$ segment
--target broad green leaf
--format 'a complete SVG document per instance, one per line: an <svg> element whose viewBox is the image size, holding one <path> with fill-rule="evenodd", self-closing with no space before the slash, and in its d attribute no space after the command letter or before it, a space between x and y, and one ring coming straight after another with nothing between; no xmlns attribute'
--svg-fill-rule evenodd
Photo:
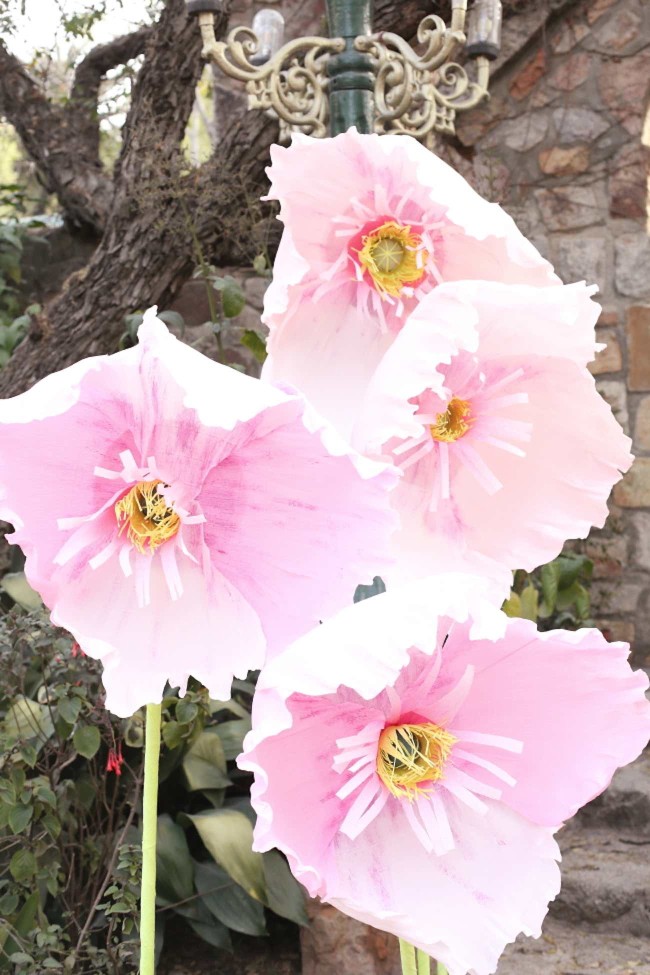
<svg viewBox="0 0 650 975"><path fill-rule="evenodd" d="M353 601L355 603L359 602L385 592L386 591L386 587L381 577L375 576L373 579L372 584L366 585L361 584L357 586L354 594Z"/></svg>
<svg viewBox="0 0 650 975"><path fill-rule="evenodd" d="M221 701L217 699L209 699L209 709L211 716L221 711L227 711L241 718L250 718L250 711L233 699L226 701Z"/></svg>
<svg viewBox="0 0 650 975"><path fill-rule="evenodd" d="M227 276L221 289L222 308L224 316L229 319L237 317L245 307L246 301L245 295L237 281L231 277Z"/></svg>
<svg viewBox="0 0 650 975"><path fill-rule="evenodd" d="M581 575L585 578L590 578L593 567L593 563L586 556L578 555L562 555L555 560L559 569L559 590L569 589L577 580Z"/></svg>
<svg viewBox="0 0 650 975"><path fill-rule="evenodd" d="M54 734L54 727L49 707L44 704L40 704L19 694L11 703L5 719L5 730L10 737L19 740L35 740L39 748Z"/></svg>
<svg viewBox="0 0 650 975"><path fill-rule="evenodd" d="M266 886L262 854L252 851L253 825L245 814L238 810L225 808L211 810L196 814L182 816L191 822L197 830L205 846L215 860L248 894L264 903L266 899Z"/></svg>
<svg viewBox="0 0 650 975"><path fill-rule="evenodd" d="M24 572L19 572L15 573L9 573L4 576L0 582L0 586L19 606L28 611L34 610L39 608L43 605L40 595L31 587L26 578Z"/></svg>
<svg viewBox="0 0 650 975"><path fill-rule="evenodd" d="M18 950L17 937L24 938L36 927L36 919L40 904L40 893L36 891L27 898L8 932L9 936L4 939L4 944L1 938L2 950L0 958L0 965L2 965L2 959Z"/></svg>
<svg viewBox="0 0 650 975"><path fill-rule="evenodd" d="M175 719L182 724L189 724L195 720L199 711L197 704L192 701L184 699L179 700L175 710Z"/></svg>
<svg viewBox="0 0 650 975"><path fill-rule="evenodd" d="M273 850L263 854L264 870L267 888L267 906L276 913L295 922L300 925L308 925L308 919L305 908L305 897L303 889L293 876L286 861L278 851Z"/></svg>
<svg viewBox="0 0 650 975"><path fill-rule="evenodd" d="M196 921L188 919L188 923L197 936L198 936L207 943L222 950L232 951L232 943L228 929L218 921L209 915L209 920L205 921Z"/></svg>
<svg viewBox="0 0 650 975"><path fill-rule="evenodd" d="M183 759L182 765L189 791L195 791L203 789L218 789L226 787L231 783L226 774L226 761L222 744L217 734L204 731L199 736L186 753Z"/></svg>
<svg viewBox="0 0 650 975"><path fill-rule="evenodd" d="M157 317L165 323L170 329L178 331L181 337L183 336L185 329L185 321L182 315L178 312L170 310L165 310L157 314Z"/></svg>
<svg viewBox="0 0 650 975"><path fill-rule="evenodd" d="M173 821L169 815L165 814L158 817L157 848L157 895L169 904L187 899L194 893L193 872L193 865L186 837L182 828Z"/></svg>
<svg viewBox="0 0 650 975"><path fill-rule="evenodd" d="M35 875L37 867L36 859L33 853L29 850L22 848L17 851L12 857L9 864L9 869L14 880L19 883L24 883L28 881Z"/></svg>
<svg viewBox="0 0 650 975"><path fill-rule="evenodd" d="M264 338L254 330L248 329L243 332L240 339L242 346L248 348L258 363L262 364L266 361L267 355L267 351L266 342Z"/></svg>
<svg viewBox="0 0 650 975"><path fill-rule="evenodd" d="M77 728L74 733L73 738L73 744L78 753L90 761L98 752L101 742L101 738L100 733L97 727L90 725L86 725Z"/></svg>
<svg viewBox="0 0 650 975"><path fill-rule="evenodd" d="M141 709L128 719L124 728L124 741L129 747L140 748L144 746L144 732L145 720L144 711Z"/></svg>
<svg viewBox="0 0 650 975"><path fill-rule="evenodd" d="M520 595L521 614L522 618L536 622L538 617L539 592L532 584L524 588Z"/></svg>
<svg viewBox="0 0 650 975"><path fill-rule="evenodd" d="M549 614L555 609L561 572L557 561L552 562L544 565L541 569L541 579L542 593L546 609Z"/></svg>
<svg viewBox="0 0 650 975"><path fill-rule="evenodd" d="M57 710L60 717L69 725L74 725L79 715L81 708L81 700L77 697L63 697L58 702Z"/></svg>
<svg viewBox="0 0 650 975"><path fill-rule="evenodd" d="M175 749L181 745L184 741L184 730L181 724L175 720L169 720L163 725L162 732L162 738L166 746L170 749Z"/></svg>
<svg viewBox="0 0 650 975"><path fill-rule="evenodd" d="M251 728L251 720L248 714L245 717L237 720L225 721L216 725L215 730L221 742L226 760L231 761L237 758L242 751L243 743L243 739Z"/></svg>
<svg viewBox="0 0 650 975"><path fill-rule="evenodd" d="M197 890L201 896L201 900L214 916L229 928L244 934L259 936L266 934L266 927L264 911L262 904L248 895L218 864L209 862L205 863L197 863L195 865L195 882Z"/></svg>
<svg viewBox="0 0 650 975"><path fill-rule="evenodd" d="M510 597L506 600L504 602L502 606L502 610L508 617L515 618L521 618L522 614L521 600L517 592L511 591Z"/></svg>
<svg viewBox="0 0 650 975"><path fill-rule="evenodd" d="M24 805L20 804L12 807L8 817L8 824L11 830L14 834L18 834L23 831L32 819L33 809L32 805Z"/></svg>

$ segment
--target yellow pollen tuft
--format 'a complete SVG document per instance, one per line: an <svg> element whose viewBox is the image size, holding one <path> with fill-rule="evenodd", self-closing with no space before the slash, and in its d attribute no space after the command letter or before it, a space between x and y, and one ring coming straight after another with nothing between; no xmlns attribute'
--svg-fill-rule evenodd
<svg viewBox="0 0 650 975"><path fill-rule="evenodd" d="M180 518L158 490L159 480L138 482L114 506L120 534L126 529L128 539L141 554L148 550L152 552L178 532L181 523Z"/></svg>
<svg viewBox="0 0 650 975"><path fill-rule="evenodd" d="M454 442L464 436L469 429L473 421L471 417L471 407L468 401L453 397L450 401L445 412L437 415L435 424L430 426L431 437L435 440L450 443Z"/></svg>
<svg viewBox="0 0 650 975"><path fill-rule="evenodd" d="M390 221L377 228L362 238L362 247L358 254L359 261L364 270L369 273L378 291L384 296L399 297L405 285L419 280L423 275L428 254L423 248L420 236L412 231L410 226L404 226Z"/></svg>
<svg viewBox="0 0 650 975"><path fill-rule="evenodd" d="M437 781L443 777L444 768L456 739L451 733L433 723L407 724L386 727L380 736L377 757L377 772L385 787L396 797L414 800L422 790L418 787L423 783Z"/></svg>

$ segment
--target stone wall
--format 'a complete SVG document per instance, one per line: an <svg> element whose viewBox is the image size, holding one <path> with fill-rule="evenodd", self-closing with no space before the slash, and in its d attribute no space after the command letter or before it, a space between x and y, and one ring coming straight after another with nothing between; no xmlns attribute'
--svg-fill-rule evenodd
<svg viewBox="0 0 650 975"><path fill-rule="evenodd" d="M595 561L594 603L598 622L612 639L627 639L635 646L637 663L650 665L650 239L647 232L648 150L643 141L650 91L650 0L522 0L520 11L513 9L504 26L504 54L495 65L490 99L483 107L458 118L457 137L437 148L484 195L501 203L567 282L583 279L599 284L602 307L598 336L607 346L592 366L599 388L634 441L636 464L614 492L609 522L603 531L594 532L583 548ZM29 276L37 301L60 286L65 269L74 270L87 256L87 245L60 247L66 231L56 231L54 248L47 235L35 242ZM210 356L216 347L209 325L203 284L192 280L173 305L185 314L192 341ZM323 29L323 0L283 0L288 37ZM265 281L247 272L238 273L251 300L237 326L257 329ZM230 23L247 23L257 6L238 0ZM239 98L225 87L216 100L222 111Z"/></svg>
<svg viewBox="0 0 650 975"><path fill-rule="evenodd" d="M598 284L603 311L598 325L599 337L606 345L592 366L598 387L633 440L636 463L614 492L609 521L603 531L594 532L583 548L595 560L594 604L598 620L611 638L632 641L638 663L650 664L650 240L647 233L648 149L642 142L650 91L650 4L645 0L590 0L569 5L535 31L535 20L544 4L519 18L518 34L513 29L516 17L506 24L505 43L521 45L500 68L497 61L489 103L459 120L456 142L440 150L484 195L501 203L567 282L584 279ZM526 16L532 29L526 34Z"/></svg>

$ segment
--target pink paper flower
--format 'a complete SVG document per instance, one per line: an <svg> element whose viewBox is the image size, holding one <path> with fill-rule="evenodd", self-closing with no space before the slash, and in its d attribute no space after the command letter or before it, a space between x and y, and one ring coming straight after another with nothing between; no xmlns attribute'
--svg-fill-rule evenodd
<svg viewBox="0 0 650 975"><path fill-rule="evenodd" d="M594 327L599 309L583 284L542 289L488 282L462 282L443 285L422 300L375 371L354 422L352 442L361 452L395 462L405 475L391 499L403 525L394 540L398 557L392 576L415 577L466 564L476 571L479 557L484 560L485 570L498 576L515 567L530 570L557 556L567 538L585 537L593 526L602 526L608 514L607 500L613 486L631 463L630 444L586 368L595 348Z"/></svg>
<svg viewBox="0 0 650 975"><path fill-rule="evenodd" d="M251 797L258 816L254 848L263 851L276 846L287 854L293 872L309 891L354 917L396 934L442 961L453 975L487 975L495 970L501 951L521 932L538 936L547 907L560 885L554 830L607 786L616 768L635 759L650 735L650 706L645 698L647 676L629 669L626 644L608 644L597 630L538 632L530 621L510 620L486 606L482 580L445 574L374 598L348 609L299 640L267 666L260 679L253 709L253 729L247 737L239 766L256 773Z"/></svg>
<svg viewBox="0 0 650 975"><path fill-rule="evenodd" d="M338 417L348 403L355 403L375 365L419 301L443 282L471 278L544 286L560 283L550 266L518 230L510 217L496 204L485 201L453 169L410 137L363 135L351 130L332 139L316 140L296 135L290 148L273 147L270 198L280 200L284 232L274 267L274 277L265 299L265 320L270 330L265 376L285 380L302 389L318 409L334 406ZM337 375L337 403L331 403L331 376Z"/></svg>
<svg viewBox="0 0 650 975"><path fill-rule="evenodd" d="M45 379L23 395L0 403L0 517L15 525L14 541L27 553L26 575L51 609L53 621L69 630L87 654L103 659L108 708L125 717L144 704L160 700L166 680L184 686L190 674L205 684L216 698L229 696L232 677L262 666L267 648L273 652L350 601L358 581L371 577L386 556L388 534L395 524L385 495L398 477L393 470L357 456L299 398L216 364L173 338L153 310L146 314L137 347L112 356L88 359Z"/></svg>

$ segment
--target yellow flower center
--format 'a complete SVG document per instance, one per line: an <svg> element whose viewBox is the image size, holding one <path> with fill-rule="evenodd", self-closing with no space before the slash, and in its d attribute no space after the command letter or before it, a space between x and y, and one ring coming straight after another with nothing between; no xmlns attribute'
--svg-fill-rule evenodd
<svg viewBox="0 0 650 975"><path fill-rule="evenodd" d="M358 254L360 264L370 275L379 293L393 297L399 297L405 285L419 280L423 275L428 254L422 247L421 236L411 231L411 226L402 226L393 222L388 222L362 237L362 247Z"/></svg>
<svg viewBox="0 0 650 975"><path fill-rule="evenodd" d="M377 756L377 772L383 783L394 796L414 800L420 791L419 786L425 782L433 782L442 778L446 762L457 739L447 731L433 723L396 725L385 728L380 737Z"/></svg>
<svg viewBox="0 0 650 975"><path fill-rule="evenodd" d="M454 442L466 434L472 423L470 402L453 396L444 413L437 414L435 424L430 426L431 437L435 440L450 443Z"/></svg>
<svg viewBox="0 0 650 975"><path fill-rule="evenodd" d="M120 534L126 529L128 539L139 552L144 553L147 549L152 552L178 532L181 522L179 516L158 490L159 480L138 482L114 506Z"/></svg>

